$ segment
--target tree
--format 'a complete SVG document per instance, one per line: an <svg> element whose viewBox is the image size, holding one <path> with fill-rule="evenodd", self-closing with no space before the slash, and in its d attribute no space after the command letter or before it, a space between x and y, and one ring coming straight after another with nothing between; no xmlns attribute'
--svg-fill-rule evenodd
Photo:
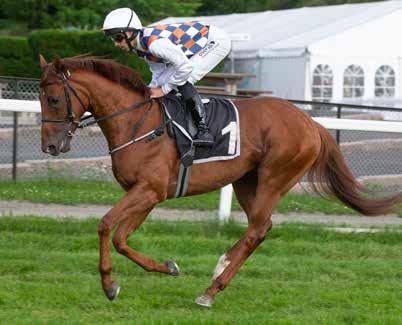
<svg viewBox="0 0 402 325"><path fill-rule="evenodd" d="M68 1L58 0L0 0L0 18L24 22L28 25L29 29L57 28L96 29L101 28L103 20L107 13L116 8L123 7L129 7L136 11L144 25L151 23L167 16L183 16L224 14L295 8L306 6L311 6L378 1L376 0L260 0L72 0Z"/></svg>
<svg viewBox="0 0 402 325"><path fill-rule="evenodd" d="M200 0L98 0L94 1L88 0L72 0L67 2L60 0L1 0L0 5L0 18L3 18L26 22L30 29L57 28L100 29L104 19L108 12L116 8L123 7L130 7L137 13L144 24L147 24L167 16L176 16L195 15L197 10L201 5Z"/></svg>

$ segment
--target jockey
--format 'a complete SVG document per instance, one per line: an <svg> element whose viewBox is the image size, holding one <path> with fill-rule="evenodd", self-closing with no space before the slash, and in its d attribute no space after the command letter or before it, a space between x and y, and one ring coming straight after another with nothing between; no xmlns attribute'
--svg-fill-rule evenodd
<svg viewBox="0 0 402 325"><path fill-rule="evenodd" d="M186 102L186 106L191 107L197 121L198 131L194 141L195 145L211 147L215 141L207 126L205 110L200 96L193 85L225 58L231 47L231 42L226 33L216 27L197 22L178 23L143 27L138 17L134 11L128 8L120 8L112 11L106 16L103 26L104 33L111 38L116 46L126 51L132 51L147 62L152 73L152 79L149 85L151 89L151 97L161 97L174 90L180 92Z"/></svg>

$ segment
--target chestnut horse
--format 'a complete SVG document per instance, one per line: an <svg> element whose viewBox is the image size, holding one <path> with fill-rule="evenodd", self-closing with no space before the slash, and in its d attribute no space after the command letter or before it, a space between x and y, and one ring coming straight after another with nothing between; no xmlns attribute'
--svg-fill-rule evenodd
<svg viewBox="0 0 402 325"><path fill-rule="evenodd" d="M180 274L178 267L173 261L157 262L128 246L127 237L142 224L155 205L174 196L180 163L175 142L166 132L147 141L142 136L163 125L160 102L149 98L149 90L136 72L111 60L89 57L57 58L50 64L41 55L40 60L41 70L40 97L42 116L42 150L55 156L70 149L70 141L81 118L86 111L91 112L99 124L111 150L112 168L115 177L127 194L101 219L98 229L100 245L100 260L99 267L103 289L107 297L112 301L121 290L111 276L112 267L109 244L111 233L115 230L112 241L117 251L130 259L147 271L176 275ZM224 254L220 257L212 278L212 283L195 302L201 306L211 306L217 293L225 288L248 257L265 238L272 226L271 215L279 200L307 173L309 182L314 183L314 189L318 194L335 196L346 205L365 215L377 215L389 212L394 205L402 201L402 193L383 199L368 199L362 186L358 184L348 168L336 143L328 131L286 100L266 97L234 100L239 112L241 136L241 155L231 160L208 162L192 166L187 195L194 195L212 191L232 183L238 200L247 215L248 227L243 236ZM139 138L137 142L129 142L133 137L133 126Z"/></svg>

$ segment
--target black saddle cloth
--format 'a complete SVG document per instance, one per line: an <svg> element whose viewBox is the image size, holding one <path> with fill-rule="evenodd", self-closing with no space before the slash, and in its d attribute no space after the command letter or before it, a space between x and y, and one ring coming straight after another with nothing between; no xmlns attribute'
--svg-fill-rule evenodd
<svg viewBox="0 0 402 325"><path fill-rule="evenodd" d="M240 155L240 138L238 112L234 104L229 100L218 98L209 98L208 102L204 102L207 117L206 120L211 134L214 136L215 142L212 148L200 147L195 147L194 163L199 163L212 161L232 159ZM163 98L163 106L165 113L172 121L173 131L179 153L180 158L182 158L194 149L192 138L195 136L197 129L193 123L190 111L186 108L184 100L177 94L169 94Z"/></svg>

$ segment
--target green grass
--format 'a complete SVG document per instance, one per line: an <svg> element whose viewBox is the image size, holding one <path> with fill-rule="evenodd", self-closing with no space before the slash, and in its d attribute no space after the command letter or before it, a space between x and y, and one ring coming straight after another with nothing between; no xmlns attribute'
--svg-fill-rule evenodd
<svg viewBox="0 0 402 325"><path fill-rule="evenodd" d="M0 200L23 200L41 203L56 203L72 205L83 204L115 204L124 194L121 188L117 185L110 182L54 179L56 180L35 180L12 182L14 181L0 181ZM281 201L276 210L281 213L298 212L312 213L317 212L329 214L355 214L354 211L334 201L308 195L302 195L288 194ZM219 190L211 193L190 197L169 200L159 205L159 207L181 209L189 209L210 210L217 209L219 204ZM233 209L237 210L241 208L235 198L233 204Z"/></svg>
<svg viewBox="0 0 402 325"><path fill-rule="evenodd" d="M396 324L402 324L402 232L390 232L370 234L343 234L325 230L317 226L286 225L274 228L262 245L248 260L226 290L218 295L212 310L201 309L192 302L210 283L211 274L219 256L238 239L245 229L233 223L223 226L213 223L178 222L174 223L148 221L131 237L128 244L158 261L173 259L181 266L182 274L179 278L145 272L132 262L112 251L113 275L123 289L115 302L108 302L101 290L98 271L98 255L97 220L78 221L73 219L58 220L35 217L2 217L0 223L0 324L78 323L107 324L115 323L136 324L152 323L157 324L205 324Z"/></svg>

